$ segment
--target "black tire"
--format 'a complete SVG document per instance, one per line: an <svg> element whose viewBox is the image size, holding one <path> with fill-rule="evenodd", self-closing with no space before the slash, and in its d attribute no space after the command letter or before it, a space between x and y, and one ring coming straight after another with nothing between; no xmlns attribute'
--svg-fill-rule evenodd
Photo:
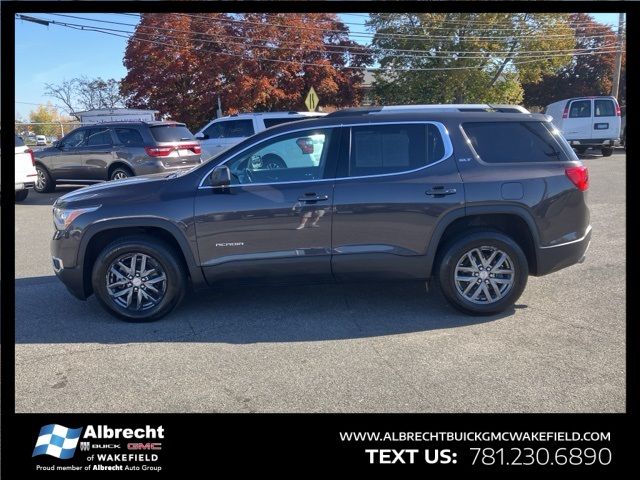
<svg viewBox="0 0 640 480"><path fill-rule="evenodd" d="M603 157L608 157L612 155L614 151L614 148L612 147L603 147L602 146L601 151Z"/></svg>
<svg viewBox="0 0 640 480"><path fill-rule="evenodd" d="M22 189L24 190L19 190L15 191L15 201L18 202L24 201L27 197L29 192L28 189Z"/></svg>
<svg viewBox="0 0 640 480"><path fill-rule="evenodd" d="M586 153L588 147L584 146L577 146L575 147L574 147L577 153L581 155Z"/></svg>
<svg viewBox="0 0 640 480"><path fill-rule="evenodd" d="M277 154L270 153L263 156L261 161L262 163L262 168L268 169L272 169L287 168L287 166L283 159Z"/></svg>
<svg viewBox="0 0 640 480"><path fill-rule="evenodd" d="M134 176L133 172L128 167L122 166L118 166L111 171L110 175L109 180L112 180L128 178Z"/></svg>
<svg viewBox="0 0 640 480"><path fill-rule="evenodd" d="M521 295L526 285L529 272L527 259L523 251L513 239L497 231L476 231L451 241L444 249L440 257L438 269L440 287L444 295L453 306L467 314L476 315L490 315L499 313L513 306ZM474 303L463 296L457 289L455 277L457 264L467 252L479 247L487 247L496 248L507 254L511 262L513 271L513 282L510 288L503 297L493 302L481 303Z"/></svg>
<svg viewBox="0 0 640 480"><path fill-rule="evenodd" d="M116 240L104 248L97 258L93 267L91 279L94 293L102 307L114 316L129 322L147 322L157 320L168 314L178 305L185 295L187 284L187 279L183 265L178 258L172 247L160 241L144 236L132 236ZM122 306L112 299L107 289L108 273L113 263L133 253L148 255L158 265L165 275L166 281L164 288L164 294L156 305L138 311Z"/></svg>
<svg viewBox="0 0 640 480"><path fill-rule="evenodd" d="M54 191L56 187L56 183L55 182L48 171L43 165L37 164L36 166L36 170L38 177L34 186L34 190L39 193L49 193Z"/></svg>

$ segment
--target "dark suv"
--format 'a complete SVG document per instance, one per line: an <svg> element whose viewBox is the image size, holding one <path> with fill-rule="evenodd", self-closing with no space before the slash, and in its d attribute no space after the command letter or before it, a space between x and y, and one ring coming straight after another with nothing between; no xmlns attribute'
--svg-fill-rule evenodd
<svg viewBox="0 0 640 480"><path fill-rule="evenodd" d="M394 113L374 109L336 112L320 119L305 120L274 127L243 141L207 163L187 171L141 177L81 189L60 197L54 205L55 234L51 245L55 272L75 296L83 300L93 293L108 311L128 320L154 320L170 312L182 298L189 283L194 287L254 284L374 280L426 280L436 277L448 301L469 314L493 314L511 307L524 290L528 275L544 275L582 261L592 235L586 201L588 171L546 116L540 114L435 112ZM261 156L287 141L300 147L284 168L266 168Z"/></svg>
<svg viewBox="0 0 640 480"><path fill-rule="evenodd" d="M125 122L103 123L77 128L50 147L35 152L36 168L38 174L35 190L39 192L52 192L55 188L56 182L73 183L93 183L101 181L120 179L138 175L172 171L191 167L200 163L201 147L199 143L183 123L171 122Z"/></svg>

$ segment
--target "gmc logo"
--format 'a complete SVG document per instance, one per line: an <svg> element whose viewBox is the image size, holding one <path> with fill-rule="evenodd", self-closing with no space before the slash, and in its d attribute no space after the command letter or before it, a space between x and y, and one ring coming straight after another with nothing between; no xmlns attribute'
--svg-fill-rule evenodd
<svg viewBox="0 0 640 480"><path fill-rule="evenodd" d="M161 443L128 443L127 445L127 449L130 450L161 450Z"/></svg>

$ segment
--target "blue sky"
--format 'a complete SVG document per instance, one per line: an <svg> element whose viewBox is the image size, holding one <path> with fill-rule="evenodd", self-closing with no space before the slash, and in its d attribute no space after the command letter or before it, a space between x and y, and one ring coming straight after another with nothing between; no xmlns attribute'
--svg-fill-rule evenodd
<svg viewBox="0 0 640 480"><path fill-rule="evenodd" d="M52 99L44 95L44 83L58 83L63 80L81 76L121 79L127 72L122 63L127 39L94 32L80 31L52 25L48 27L28 22L16 20L16 29L15 97L16 105L16 113L26 119L30 111ZM73 14L82 17L129 23L135 23L135 17L113 14L80 14ZM599 13L591 15L599 22L617 25L618 13ZM341 14L343 21L351 23L361 23L365 20L361 14ZM356 33L365 32L364 28L349 25L352 31ZM88 23L60 17L56 20L80 23ZM30 14L38 17L56 19L52 16L43 14ZM114 28L127 28L114 26Z"/></svg>

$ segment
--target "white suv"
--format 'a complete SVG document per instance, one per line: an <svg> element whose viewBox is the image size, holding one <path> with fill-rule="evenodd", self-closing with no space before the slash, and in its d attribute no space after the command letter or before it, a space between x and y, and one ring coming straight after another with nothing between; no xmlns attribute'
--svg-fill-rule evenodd
<svg viewBox="0 0 640 480"><path fill-rule="evenodd" d="M25 200L28 194L28 189L33 187L36 181L37 175L33 153L31 149L26 146L22 138L15 134L15 201L21 201Z"/></svg>
<svg viewBox="0 0 640 480"><path fill-rule="evenodd" d="M200 142L202 149L202 160L205 161L235 145L248 137L265 130L267 128L284 123L296 121L308 118L318 117L326 115L322 113L306 112L269 112L267 113L246 113L223 117L213 120L197 132L195 136ZM273 153L277 155L278 151ZM283 157L284 153L283 154L278 156Z"/></svg>

